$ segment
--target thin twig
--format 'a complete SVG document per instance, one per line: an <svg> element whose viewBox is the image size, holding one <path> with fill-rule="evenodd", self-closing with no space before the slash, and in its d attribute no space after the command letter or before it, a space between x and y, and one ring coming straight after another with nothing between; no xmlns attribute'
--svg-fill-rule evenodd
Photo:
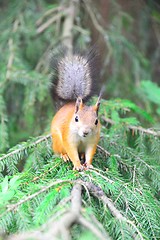
<svg viewBox="0 0 160 240"><path fill-rule="evenodd" d="M64 9L64 7L60 6L58 6L58 7L47 10L42 17L39 18L36 22L36 26L37 26L41 25L44 19L50 15L57 11L57 12L65 10Z"/></svg>
<svg viewBox="0 0 160 240"><path fill-rule="evenodd" d="M106 177L98 172L100 170L96 168L92 168L91 170L90 168L90 172L94 172L96 174L100 176L104 179L111 184L112 184L115 182L110 179Z"/></svg>
<svg viewBox="0 0 160 240"><path fill-rule="evenodd" d="M88 31L85 29L77 25L74 25L73 28L77 31L86 36L87 35L88 37Z"/></svg>
<svg viewBox="0 0 160 240"><path fill-rule="evenodd" d="M45 178L43 177L49 173L49 172L53 172L51 171L57 167L57 166L61 165L61 162L60 162L56 164L52 167L44 172L38 176L35 177L31 180L29 181L34 182L40 179ZM27 181L26 183L28 183Z"/></svg>
<svg viewBox="0 0 160 240"><path fill-rule="evenodd" d="M51 47L51 46L50 44L40 58L36 65L35 70L36 71L40 72L41 67L42 67L44 64L46 68L46 59L48 58L48 57ZM47 68L45 69L48 69L46 71L49 69Z"/></svg>
<svg viewBox="0 0 160 240"><path fill-rule="evenodd" d="M109 152L99 145L97 145L97 147L101 152L105 153L106 157L110 156L111 154Z"/></svg>
<svg viewBox="0 0 160 240"><path fill-rule="evenodd" d="M84 1L84 2L86 6L86 8L88 12L95 27L98 31L99 32L103 35L106 35L106 32L105 31L99 23L92 9L90 3L89 5L88 1Z"/></svg>
<svg viewBox="0 0 160 240"><path fill-rule="evenodd" d="M133 172L133 190L135 188L135 184L136 172L136 165L134 165Z"/></svg>

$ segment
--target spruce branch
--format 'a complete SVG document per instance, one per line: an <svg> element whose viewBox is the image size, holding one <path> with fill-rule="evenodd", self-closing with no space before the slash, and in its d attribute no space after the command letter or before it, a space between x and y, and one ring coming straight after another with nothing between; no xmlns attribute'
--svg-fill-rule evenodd
<svg viewBox="0 0 160 240"><path fill-rule="evenodd" d="M155 131L151 129L146 129L140 126L138 127L129 125L128 128L133 131L133 135L134 133L135 132L140 131L138 132L144 133L150 135L152 135L156 137L160 137L160 131Z"/></svg>
<svg viewBox="0 0 160 240"><path fill-rule="evenodd" d="M53 218L50 219L48 223L45 224L40 228L38 230L21 234L14 235L9 237L8 240L26 240L30 238L38 240L44 240L55 239L59 238L67 240L71 239L70 236L70 228L71 228L73 224L80 224L84 226L84 227L88 229L101 240L107 239L111 239L107 233L103 230L103 233L95 226L81 215L82 209L82 186L83 182L79 182L79 179L78 181L74 181L74 185L71 192L71 205L67 212L62 215L61 216L59 220L53 220ZM60 183L65 181L57 181L56 184ZM36 197L34 196L32 195L32 197Z"/></svg>
<svg viewBox="0 0 160 240"><path fill-rule="evenodd" d="M83 182L89 190L91 193L93 195L99 199L101 199L111 212L112 215L119 220L124 220L122 221L126 220L120 212L114 205L112 201L107 197L101 188L97 186L90 182Z"/></svg>
<svg viewBox="0 0 160 240"><path fill-rule="evenodd" d="M148 168L146 169L148 169L156 173L156 174L160 174L159 173L158 169L155 168L155 166L150 165L144 160L143 160L141 156L137 156L139 155L133 152L135 151L127 147L127 151L128 149L130 154L132 157L135 157L133 158L139 161L140 164L140 162ZM122 148L124 147L122 146L121 146Z"/></svg>
<svg viewBox="0 0 160 240"><path fill-rule="evenodd" d="M16 211L18 207L24 203L29 201L33 199L39 195L45 192L54 186L60 184L68 182L66 183L72 183L72 181L68 180L57 180L56 182L52 182L47 186L42 187L41 190L40 189L37 193L36 191L35 193L30 195L24 199L20 200L18 203L10 205L8 205L8 209L5 212L0 215L0 218L4 215L9 212Z"/></svg>
<svg viewBox="0 0 160 240"><path fill-rule="evenodd" d="M124 222L128 224L128 227L127 227L130 232L133 239L136 239L136 231L141 240L142 239L143 239L142 235L134 223L122 215L120 211L115 207L113 202L108 198L100 187L90 182L85 182L80 180L81 184L85 184L88 189L91 193L91 194L102 201L108 208L113 216L118 220ZM130 227L130 225L134 228L135 232L133 235L133 231Z"/></svg>
<svg viewBox="0 0 160 240"><path fill-rule="evenodd" d="M154 236L155 236L153 228L153 224L151 220L149 215L147 214L151 211L149 210L148 212L148 208L147 204L142 201L142 199L139 199L137 195L136 196L135 191L139 192L141 196L142 195L145 194L138 189L136 188L135 187L134 191L130 189L127 185L124 185L124 187L127 191L128 193L129 191L130 195L134 196L135 200L141 208L143 212L143 215L145 215L145 217L149 225L151 231L153 235ZM143 239L143 238L140 232L133 221L127 220L127 222L135 228L141 239ZM128 207L128 208L133 216L135 220L135 222L139 225L141 225L141 223L139 223L139 221L136 216L135 216L133 211L131 210L129 206Z"/></svg>
<svg viewBox="0 0 160 240"><path fill-rule="evenodd" d="M111 213L115 219L119 221L121 227L124 226L130 235L134 239L139 239L137 238L143 239L142 235L140 231L136 226L139 222L135 215L134 220L135 218L136 224L131 221L126 217L115 207L115 203L112 202L110 198L108 198L101 188L91 182L87 182L80 179L71 181L66 180L62 181L57 181L45 187L36 193L26 198L25 200L28 201L45 191L56 184L60 184L64 182L68 182L74 184L73 188L71 192L71 197L67 198L66 201L71 200L71 204L70 208L66 211L62 213L50 218L49 222L42 225L42 227L35 231L27 233L15 235L10 237L9 240L26 240L29 238L39 240L43 239L48 240L52 238L60 237L63 239L70 239L70 230L73 224L80 224L91 231L95 235L96 235L98 239L110 239L108 234L104 231L102 231L98 223L95 224L95 221L90 222L86 217L82 215L82 186L94 196L98 199L102 201L108 208ZM123 187L128 189L131 195L135 195L139 203L140 201L132 190L126 185ZM15 211L20 204L23 204L24 201L18 204L12 205L12 211ZM149 219L149 224L153 235L155 237L152 224ZM148 214L144 206L143 210L146 216ZM132 211L130 210L130 206L128 206L128 210Z"/></svg>
<svg viewBox="0 0 160 240"><path fill-rule="evenodd" d="M133 134L137 132L139 132L144 133L148 135L152 135L156 137L160 137L160 131L155 131L151 129L146 129L140 126L136 126L128 125L127 128L131 130L132 130ZM111 119L103 117L102 116L103 121L112 125L115 125L115 122Z"/></svg>
<svg viewBox="0 0 160 240"><path fill-rule="evenodd" d="M141 163L146 166L146 168L150 170L156 172L154 173L159 174L158 168L157 170L155 167L155 166L150 165L144 160L143 160L141 156L136 153L138 152L135 152L135 150L129 147L125 147L122 145L115 143L117 142L112 142L112 145L114 145L118 148L119 146L121 149L122 150L126 152L126 150L129 154L131 156L136 160L138 160L138 163ZM114 154L115 158L117 155L118 154ZM118 156L119 158L119 155Z"/></svg>
<svg viewBox="0 0 160 240"><path fill-rule="evenodd" d="M0 162L1 161L13 156L14 155L19 153L20 152L24 151L29 148L32 148L36 146L40 143L44 141L45 141L51 137L51 134L46 135L41 137L39 137L39 139L33 142L28 141L30 142L28 143L27 141L26 143L21 145L20 147L18 146L19 148L10 152L6 154L1 156L0 158Z"/></svg>

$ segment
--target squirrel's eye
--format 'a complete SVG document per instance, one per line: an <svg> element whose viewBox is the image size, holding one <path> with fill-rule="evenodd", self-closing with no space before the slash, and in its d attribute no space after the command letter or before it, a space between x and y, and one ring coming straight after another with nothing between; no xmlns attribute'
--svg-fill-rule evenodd
<svg viewBox="0 0 160 240"><path fill-rule="evenodd" d="M98 123L98 119L96 119L95 124L96 126Z"/></svg>
<svg viewBox="0 0 160 240"><path fill-rule="evenodd" d="M75 117L75 122L78 122L78 116Z"/></svg>

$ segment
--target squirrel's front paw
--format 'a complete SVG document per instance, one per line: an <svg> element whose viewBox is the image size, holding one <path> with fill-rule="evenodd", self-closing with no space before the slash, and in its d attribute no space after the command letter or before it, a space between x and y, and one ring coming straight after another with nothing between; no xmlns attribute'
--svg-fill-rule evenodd
<svg viewBox="0 0 160 240"><path fill-rule="evenodd" d="M84 170L84 166L80 165L74 165L73 170L81 171Z"/></svg>
<svg viewBox="0 0 160 240"><path fill-rule="evenodd" d="M84 166L85 171L86 170L94 168L93 167L93 165L85 163Z"/></svg>

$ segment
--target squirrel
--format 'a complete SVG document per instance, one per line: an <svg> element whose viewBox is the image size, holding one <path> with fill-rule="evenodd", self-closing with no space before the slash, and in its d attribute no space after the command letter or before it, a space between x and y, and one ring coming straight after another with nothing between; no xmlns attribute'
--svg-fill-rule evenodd
<svg viewBox="0 0 160 240"><path fill-rule="evenodd" d="M62 100L64 104L58 111L53 118L51 125L52 146L53 150L56 154L59 154L64 161L71 161L73 164L73 170L77 170L80 171L85 169L92 168L92 160L95 153L100 136L100 122L98 118L98 113L100 105L100 95L95 105L91 106L88 106L84 103L91 98L94 94L93 88L98 86L96 84L97 79L93 78L96 76L94 63L96 55L92 51L86 55L75 54L71 55L67 54L57 60L54 67L56 74L55 82L53 82L53 94L56 99Z"/></svg>

